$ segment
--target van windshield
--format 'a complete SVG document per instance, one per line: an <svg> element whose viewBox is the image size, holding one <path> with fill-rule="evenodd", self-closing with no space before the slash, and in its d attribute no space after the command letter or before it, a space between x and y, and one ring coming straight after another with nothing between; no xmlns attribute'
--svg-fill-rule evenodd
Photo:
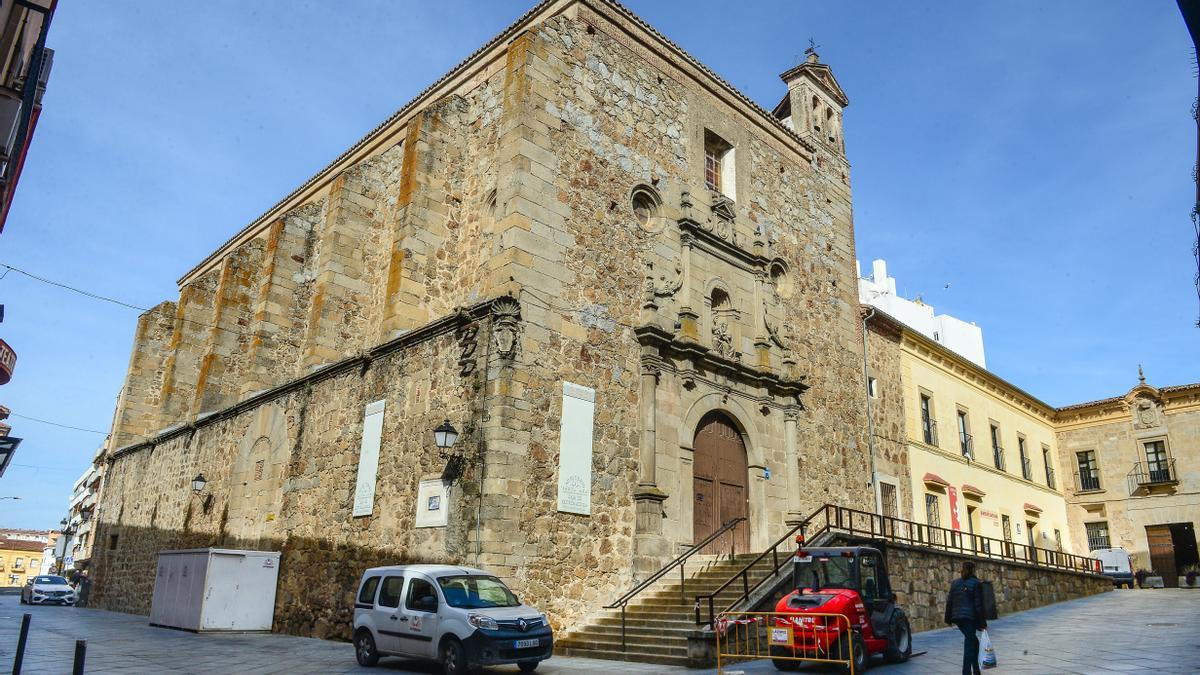
<svg viewBox="0 0 1200 675"><path fill-rule="evenodd" d="M441 576L437 579L446 603L453 607L463 609L477 609L519 606L519 602L514 594L498 579L492 576L476 575Z"/></svg>

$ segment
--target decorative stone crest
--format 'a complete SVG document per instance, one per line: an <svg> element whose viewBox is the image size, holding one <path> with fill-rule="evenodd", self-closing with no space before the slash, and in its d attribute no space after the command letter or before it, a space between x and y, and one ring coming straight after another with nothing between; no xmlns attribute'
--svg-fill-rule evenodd
<svg viewBox="0 0 1200 675"><path fill-rule="evenodd" d="M492 306L493 323L492 328L493 349L500 358L508 360L515 358L518 350L521 326L520 321L520 305L518 301L507 296L496 299Z"/></svg>
<svg viewBox="0 0 1200 675"><path fill-rule="evenodd" d="M675 264L673 277L668 277L666 273L655 276L652 262L646 262L647 269L645 283L645 299L647 303L652 303L658 298L668 298L674 296L681 288L683 284L683 268L679 263Z"/></svg>

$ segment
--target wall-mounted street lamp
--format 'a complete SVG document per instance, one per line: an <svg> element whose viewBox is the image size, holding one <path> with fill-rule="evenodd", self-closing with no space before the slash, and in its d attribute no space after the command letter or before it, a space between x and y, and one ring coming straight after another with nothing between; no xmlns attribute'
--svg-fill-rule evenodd
<svg viewBox="0 0 1200 675"><path fill-rule="evenodd" d="M191 482L191 486L194 493L199 494L203 492L207 484L207 481L203 475L203 473L199 473Z"/></svg>
<svg viewBox="0 0 1200 675"><path fill-rule="evenodd" d="M441 425L434 429L435 444L439 450L439 456L443 459L447 459L451 453L450 452L459 437L459 433L447 418Z"/></svg>

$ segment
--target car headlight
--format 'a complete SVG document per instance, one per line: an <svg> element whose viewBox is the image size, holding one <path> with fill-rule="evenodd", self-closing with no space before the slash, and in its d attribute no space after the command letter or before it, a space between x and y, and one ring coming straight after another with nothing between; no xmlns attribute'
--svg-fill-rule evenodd
<svg viewBox="0 0 1200 675"><path fill-rule="evenodd" d="M544 627L550 627L550 623L548 617L544 612L540 616L542 623Z"/></svg>
<svg viewBox="0 0 1200 675"><path fill-rule="evenodd" d="M472 614L468 614L468 621L469 624L478 628L488 630L498 630L498 625L495 619L486 615Z"/></svg>

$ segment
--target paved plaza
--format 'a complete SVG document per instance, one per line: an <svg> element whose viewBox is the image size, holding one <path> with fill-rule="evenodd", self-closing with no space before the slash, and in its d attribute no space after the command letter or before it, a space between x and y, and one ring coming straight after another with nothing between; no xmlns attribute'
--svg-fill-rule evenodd
<svg viewBox="0 0 1200 675"><path fill-rule="evenodd" d="M436 666L387 658L374 670L356 666L350 644L274 634L201 635L149 626L144 616L62 607L27 607L19 605L15 596L0 596L0 668L7 669L12 662L23 611L32 614L32 626L24 663L23 673L69 673L75 639L88 640L87 673L144 673L437 673ZM992 623L991 631L1003 673L1102 673L1121 672L1200 673L1200 638L1195 630L1200 613L1200 591L1167 589L1114 592L1010 615ZM924 632L914 636L914 650L928 652L898 666L876 665L872 673L958 673L961 656L962 636L954 629ZM552 675L580 673L691 673L703 675L717 672L596 660L557 657L543 664L537 672ZM725 672L775 672L770 662L756 662L729 667ZM519 672L515 667L487 669L490 674Z"/></svg>

